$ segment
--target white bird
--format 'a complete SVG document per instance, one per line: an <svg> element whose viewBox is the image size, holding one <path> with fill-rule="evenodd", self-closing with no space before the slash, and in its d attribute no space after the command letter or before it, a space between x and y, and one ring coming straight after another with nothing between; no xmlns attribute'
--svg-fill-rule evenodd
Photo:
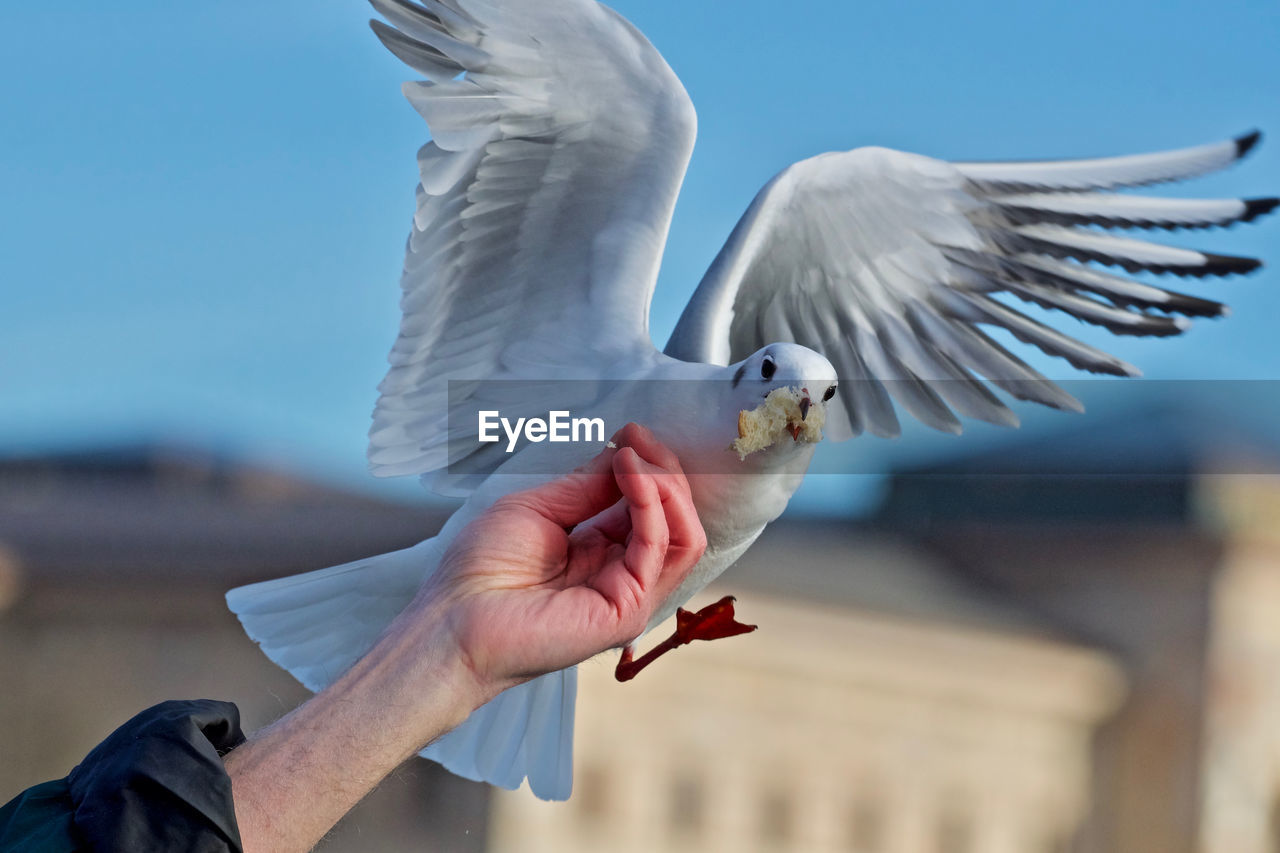
<svg viewBox="0 0 1280 853"><path fill-rule="evenodd" d="M1011 296L1123 334L1165 336L1185 331L1189 317L1221 315L1223 305L1130 279L1099 265L1199 277L1249 272L1260 263L1106 234L1108 228L1201 228L1248 221L1273 209L1280 200L1188 200L1117 194L1114 190L1201 175L1230 165L1257 143L1258 134L1182 150L1115 158L1001 163L954 163L876 147L823 154L786 168L760 191L694 293L663 353L650 342L647 315L671 215L695 137L695 112L679 80L647 39L619 15L592 0L371 0L389 25L374 20L374 32L394 54L428 79L404 85L405 96L425 119L432 139L419 151L420 186L403 270L403 320L370 429L370 467L379 476L422 474L436 489L469 497L437 536L404 551L233 590L227 602L267 655L312 690L320 690L358 658L409 600L457 531L499 496L560 474L597 452L600 444L527 443L516 453L475 441L476 412L490 408L510 417L546 415L551 395L560 409L603 416L612 430L631 420L648 425L685 463L709 547L693 574L654 618L651 628L732 564L783 509L810 464L813 442L784 440L743 458L731 450L739 415L776 387L803 388L836 440L867 431L884 436L899 432L893 402L935 429L960 432L957 414L1010 426L1017 418L991 389L1061 409L1080 409L1078 402L983 332L992 326L1086 371L1135 376L1136 368L1017 311ZM560 800L569 796L576 671L568 668L505 691L421 754L468 778L514 789L526 778L535 795Z"/></svg>

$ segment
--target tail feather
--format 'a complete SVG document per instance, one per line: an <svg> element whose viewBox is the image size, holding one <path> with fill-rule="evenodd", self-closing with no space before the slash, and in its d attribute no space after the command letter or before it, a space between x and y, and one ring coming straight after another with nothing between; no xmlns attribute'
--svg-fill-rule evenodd
<svg viewBox="0 0 1280 853"><path fill-rule="evenodd" d="M577 677L575 667L542 676L507 690L473 713L463 724L423 749L419 754L437 762L459 776L514 790L527 776L532 793L547 800L568 800L572 787L572 738Z"/></svg>
<svg viewBox="0 0 1280 853"><path fill-rule="evenodd" d="M537 694L530 718L530 730L541 734L527 741L530 753L528 760L529 766L537 769L537 777L530 773L530 786L533 793L543 799L567 800L572 790L572 763L577 681L577 667L560 672L564 676L559 682L549 681Z"/></svg>
<svg viewBox="0 0 1280 853"><path fill-rule="evenodd" d="M385 628L411 600L426 573L435 567L434 539L412 548L334 567L236 588L227 593L228 606L239 618L246 632L272 661L289 672L311 691L322 690L363 655Z"/></svg>
<svg viewBox="0 0 1280 853"><path fill-rule="evenodd" d="M522 693L516 701L507 701L499 705L490 719L489 727L492 732L481 749L477 751L475 758L476 768L481 778L491 779L498 785L512 782L518 786L524 774L519 772L512 781L510 778L523 752L522 748L529 726L532 698Z"/></svg>
<svg viewBox="0 0 1280 853"><path fill-rule="evenodd" d="M443 547L434 539L405 550L316 571L237 588L227 594L228 605L266 655L312 691L322 690L353 664L412 599L423 578L435 568ZM462 725L422 750L420 754L467 778L515 790L527 776L532 791L543 799L567 800L572 786L572 739L576 690L576 668L552 673L510 689L475 711Z"/></svg>

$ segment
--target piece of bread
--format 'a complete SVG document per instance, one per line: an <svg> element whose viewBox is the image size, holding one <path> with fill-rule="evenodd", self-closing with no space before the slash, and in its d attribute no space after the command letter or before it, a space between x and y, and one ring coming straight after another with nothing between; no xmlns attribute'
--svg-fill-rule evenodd
<svg viewBox="0 0 1280 853"><path fill-rule="evenodd" d="M801 416L800 403L805 396L797 387L775 388L758 407L740 411L738 418L738 437L730 446L743 459L753 453L771 446L784 435L789 435L794 441L817 442L822 439L822 427L825 421L825 408L820 404L811 406L806 417Z"/></svg>

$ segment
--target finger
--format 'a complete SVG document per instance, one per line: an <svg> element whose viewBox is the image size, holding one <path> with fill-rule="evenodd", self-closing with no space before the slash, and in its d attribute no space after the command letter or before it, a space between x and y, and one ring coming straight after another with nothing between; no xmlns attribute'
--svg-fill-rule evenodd
<svg viewBox="0 0 1280 853"><path fill-rule="evenodd" d="M700 554L705 545L705 535L694 506L688 480L684 475L677 456L658 441L652 432L637 424L628 424L620 433L626 432L626 438L634 443L629 445L644 462L639 468L653 476L663 502L670 534L671 545L683 547L696 548Z"/></svg>
<svg viewBox="0 0 1280 853"><path fill-rule="evenodd" d="M657 490L667 531L667 540L662 569L655 585L647 585L646 590L662 596L677 587L700 560L706 548L706 537L686 482L643 460L637 460L637 469L649 473Z"/></svg>
<svg viewBox="0 0 1280 853"><path fill-rule="evenodd" d="M682 570L692 567L701 557L706 547L706 536L687 484L667 474L660 474L655 477L655 483L658 488L668 530L668 549L667 562L669 567Z"/></svg>
<svg viewBox="0 0 1280 853"><path fill-rule="evenodd" d="M613 441L620 447L628 446L635 450L642 459L661 468L678 479L687 487L687 480L678 456L657 439L654 433L644 426L634 423L629 423L615 434Z"/></svg>
<svg viewBox="0 0 1280 853"><path fill-rule="evenodd" d="M513 504L529 508L567 530L590 518L618 501L621 495L613 470L613 463L619 451L617 447L607 447L582 466L571 473L537 487L508 495L495 502L495 507L505 504Z"/></svg>
<svg viewBox="0 0 1280 853"><path fill-rule="evenodd" d="M652 464L644 461L631 447L621 449L613 461L614 473L627 505L631 526L631 534L624 556L624 564L627 570L636 580L642 593L647 593L653 588L664 565L670 538L660 491Z"/></svg>
<svg viewBox="0 0 1280 853"><path fill-rule="evenodd" d="M624 581L634 584L623 562L626 546L631 530L629 507L625 498L620 498L615 504L575 527L569 536L573 558L569 560L566 573L563 577L567 586L577 585L611 572L621 573Z"/></svg>
<svg viewBox="0 0 1280 853"><path fill-rule="evenodd" d="M631 531L630 507L625 499L620 499L617 503L590 520L589 525L610 541L617 543L625 543Z"/></svg>

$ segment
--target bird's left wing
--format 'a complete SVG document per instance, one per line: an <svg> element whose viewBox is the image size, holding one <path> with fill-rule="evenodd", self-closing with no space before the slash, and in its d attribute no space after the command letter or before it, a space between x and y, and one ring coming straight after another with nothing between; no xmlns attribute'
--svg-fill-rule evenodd
<svg viewBox="0 0 1280 853"><path fill-rule="evenodd" d="M1077 408L1077 402L984 332L982 326L1007 330L1015 337L1086 371L1133 376L1137 369L1018 311L1009 298L1053 309L1120 334L1162 336L1181 333L1190 316L1218 316L1225 307L1100 269L1094 264L1196 277L1248 272L1260 262L1173 247L1106 233L1108 228L1203 228L1250 220L1280 204L1277 199L1182 200L1114 193L1114 189L1184 179L1225 167L1243 156L1259 139L1255 133L1224 142L1152 154L1081 160L997 163L952 163L878 147L826 154L792 165L762 189L735 229L680 319L665 352L677 358L728 364L775 340L795 341L825 354L840 374L842 406L829 412L828 426L837 440L865 430L891 436L900 430L891 398L922 422L941 430L960 432L957 413L998 423L1017 423L1011 411L974 376L984 377L1014 396L1061 408Z"/></svg>
<svg viewBox="0 0 1280 853"><path fill-rule="evenodd" d="M369 457L375 475L420 474L440 469L446 462L450 408L465 409L477 380L525 380L599 376L603 366L654 354L646 318L674 203L696 135L693 108L681 84L649 41L619 15L591 0L370 0L392 26L373 21L374 32L393 53L429 79L405 85L405 95L427 122L432 140L419 151L420 186L402 277L403 319L371 427ZM488 405L515 413L536 401L526 392L521 399L488 400Z"/></svg>

